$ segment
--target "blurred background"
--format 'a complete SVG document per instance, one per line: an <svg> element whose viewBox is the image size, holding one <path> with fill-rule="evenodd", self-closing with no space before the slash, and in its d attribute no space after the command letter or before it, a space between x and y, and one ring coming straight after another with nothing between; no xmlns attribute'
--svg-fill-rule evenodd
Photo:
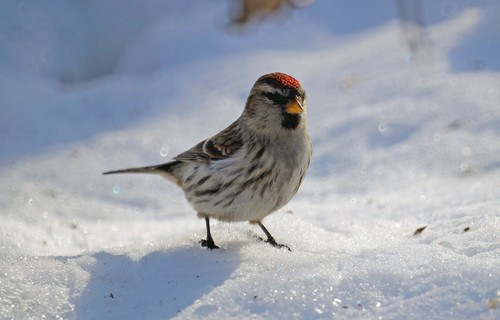
<svg viewBox="0 0 500 320"><path fill-rule="evenodd" d="M497 15L499 4L493 0L403 0L368 2L359 0L349 1L278 0L200 1L162 1L158 0L136 1L132 0L86 1L26 1L4 0L0 5L0 65L3 70L15 68L19 72L47 77L65 84L73 84L87 81L113 74L144 75L153 74L163 68L175 68L194 59L209 59L215 56L235 54L244 51L278 48L297 50L307 49L311 46L330 45L368 29L396 20L401 22L401 41L408 42L409 51L414 54L425 46L432 46L432 37L426 30L426 26L455 17L466 8L474 7L483 9L485 16L460 46L451 51L453 68L458 71L482 69L500 69L500 63L497 57L500 41L497 33L500 27ZM315 30L316 38L310 38L310 30Z"/></svg>
<svg viewBox="0 0 500 320"><path fill-rule="evenodd" d="M30 85L52 86L73 94L87 88L95 88L111 78L146 78L175 73L193 63L220 61L228 57L248 55L265 51L302 52L338 45L367 31L391 23L398 23L400 31L397 40L407 48L402 59L430 64L433 58L434 37L428 30L429 25L455 18L467 8L480 8L482 17L448 53L450 68L455 72L485 70L500 71L499 2L492 0L404 0L369 2L360 0L346 1L281 0L227 1L165 1L159 0L57 1L4 0L0 4L0 86L0 127L2 132L17 132L19 139L2 139L0 163L5 163L47 144L69 142L98 133L106 128L117 128L152 114L153 104L144 102L139 111L130 110L117 117L102 117L113 112L113 102L96 106L86 98L70 102L78 110L76 118L83 116L89 121L87 125L63 134L58 133L52 122L37 118L32 108L56 109L60 116L58 126L73 125L75 115L63 113L65 108L59 102L53 101L59 108L37 104L37 95L44 95L40 87L29 89ZM43 139L38 139L37 134L41 130L48 132ZM164 87L165 92L174 89L175 83ZM123 115L133 113L134 120Z"/></svg>

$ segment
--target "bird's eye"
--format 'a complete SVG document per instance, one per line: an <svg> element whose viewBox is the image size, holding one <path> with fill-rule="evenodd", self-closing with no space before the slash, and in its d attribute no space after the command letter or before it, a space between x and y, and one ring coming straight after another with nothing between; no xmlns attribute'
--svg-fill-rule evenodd
<svg viewBox="0 0 500 320"><path fill-rule="evenodd" d="M287 98L282 95L282 94L274 92L267 92L263 94L276 105L285 105L287 101Z"/></svg>

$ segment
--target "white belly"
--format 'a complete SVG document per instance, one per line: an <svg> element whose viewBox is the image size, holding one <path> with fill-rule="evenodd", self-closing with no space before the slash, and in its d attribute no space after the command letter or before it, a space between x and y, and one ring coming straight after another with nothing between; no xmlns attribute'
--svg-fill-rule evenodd
<svg viewBox="0 0 500 320"><path fill-rule="evenodd" d="M301 183L309 164L310 148L298 153L292 149L289 155L285 154L279 158L273 157L266 157L251 173L249 169L254 163L248 162L251 160L240 157L233 157L228 159L216 161L206 164L192 163L190 169L185 170L184 180L191 176L196 176L182 186L188 201L201 217L209 216L224 221L260 221L265 217L283 206L291 200ZM234 168L245 168L238 170ZM237 167L234 162L238 162Z"/></svg>

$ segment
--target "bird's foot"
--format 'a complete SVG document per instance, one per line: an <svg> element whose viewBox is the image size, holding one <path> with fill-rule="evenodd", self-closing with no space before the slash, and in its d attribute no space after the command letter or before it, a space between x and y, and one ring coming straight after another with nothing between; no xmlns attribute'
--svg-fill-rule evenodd
<svg viewBox="0 0 500 320"><path fill-rule="evenodd" d="M205 247L211 250L215 249L219 249L219 247L214 243L213 239L206 239L208 240L203 239L198 242L200 243L202 247Z"/></svg>
<svg viewBox="0 0 500 320"><path fill-rule="evenodd" d="M290 247L288 245L277 243L273 237L271 237L266 240L258 236L257 237L258 239L264 242L268 243L273 246L279 249L284 248L291 252L292 251Z"/></svg>

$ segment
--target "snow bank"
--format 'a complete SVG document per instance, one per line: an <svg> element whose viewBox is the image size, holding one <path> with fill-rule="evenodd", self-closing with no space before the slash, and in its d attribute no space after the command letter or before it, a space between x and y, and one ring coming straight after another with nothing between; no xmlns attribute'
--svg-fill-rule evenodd
<svg viewBox="0 0 500 320"><path fill-rule="evenodd" d="M144 6L132 1L61 3L56 7L7 1L1 5L0 44L7 44L5 35L16 40L0 52L1 131L0 182L0 314L2 318L26 318L117 319L206 318L475 319L498 319L500 271L499 219L500 143L500 75L492 70L456 73L449 52L458 46L467 34L493 13L468 9L428 29L433 44L431 54L423 58L411 56L401 40L399 25L393 21L341 39L330 34L308 11L290 16L275 33L276 24L269 24L246 36L225 33L215 19L225 8L220 5L201 5L197 8L154 0ZM259 75L278 70L295 75L309 93L309 126L314 142L314 157L307 179L293 202L264 221L277 240L289 245L294 251L278 250L257 240L259 229L246 224L215 223L212 232L221 250L207 251L197 243L204 235L204 223L198 220L178 189L157 177L125 176L103 177L100 172L117 168L163 162L225 126L239 115L251 85ZM297 49L297 39L303 38L312 45Z"/></svg>

